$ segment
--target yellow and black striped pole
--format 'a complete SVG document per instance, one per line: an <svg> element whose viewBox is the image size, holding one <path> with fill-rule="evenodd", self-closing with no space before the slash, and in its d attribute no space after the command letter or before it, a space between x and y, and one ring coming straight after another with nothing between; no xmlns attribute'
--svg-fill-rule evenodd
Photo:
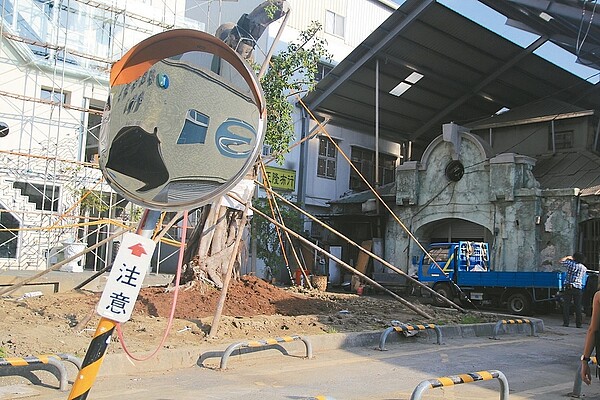
<svg viewBox="0 0 600 400"><path fill-rule="evenodd" d="M107 349L112 337L117 322L105 317L101 317L89 347L84 358L81 368L71 390L68 400L85 400L87 397L92 386L95 381ZM145 210L136 233L145 237L151 237L158 221L161 213L154 210Z"/></svg>
<svg viewBox="0 0 600 400"><path fill-rule="evenodd" d="M115 322L106 318L101 318L82 364L82 367L77 376L68 399L71 400L81 400L86 399L91 388L95 380L101 365L103 361L106 350L111 340L113 332L116 326Z"/></svg>

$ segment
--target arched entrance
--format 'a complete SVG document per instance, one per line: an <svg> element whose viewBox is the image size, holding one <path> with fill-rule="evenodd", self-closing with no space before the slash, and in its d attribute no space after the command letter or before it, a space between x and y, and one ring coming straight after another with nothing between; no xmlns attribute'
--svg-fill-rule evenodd
<svg viewBox="0 0 600 400"><path fill-rule="evenodd" d="M419 228L417 232L417 237L424 242L423 245L431 243L440 242L474 241L479 242L487 242L491 244L493 237L492 233L485 227L481 225L465 220L457 218L445 218L428 223Z"/></svg>

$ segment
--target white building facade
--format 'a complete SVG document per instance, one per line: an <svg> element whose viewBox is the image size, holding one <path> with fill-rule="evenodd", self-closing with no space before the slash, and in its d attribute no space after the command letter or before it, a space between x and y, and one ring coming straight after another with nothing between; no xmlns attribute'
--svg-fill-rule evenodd
<svg viewBox="0 0 600 400"><path fill-rule="evenodd" d="M236 22L243 13L249 13L261 2L256 0L224 1L177 0L77 1L3 0L0 46L0 71L4 79L0 83L0 150L3 160L0 170L0 268L19 269L43 269L57 260L54 252L75 240L89 245L104 238L135 211L103 181L97 166L97 147L101 115L108 93L108 75L110 66L135 44L156 33L177 28L192 28L213 33L222 22ZM333 56L332 65L324 66L325 71L343 58L398 7L389 0L288 0L291 11L278 47L282 48L312 21L319 21L324 27L323 35ZM320 134L308 141L303 150L298 146L287 155L283 165L272 166L296 172L294 189L289 193L314 213L328 209L327 202L359 188L351 176L349 163L328 145ZM367 171L367 160L374 151L373 135L327 126L327 130L347 156L362 160ZM256 49L256 60L260 62L274 41L282 20L268 26ZM112 248L104 246L84 261L86 268L100 269L110 260ZM298 106L294 118L297 139L316 126ZM398 144L382 142L379 147L393 171L400 161Z"/></svg>

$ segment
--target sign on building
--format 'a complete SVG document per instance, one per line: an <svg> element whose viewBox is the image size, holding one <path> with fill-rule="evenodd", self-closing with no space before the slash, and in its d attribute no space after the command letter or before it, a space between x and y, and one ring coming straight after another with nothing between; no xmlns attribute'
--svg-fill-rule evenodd
<svg viewBox="0 0 600 400"><path fill-rule="evenodd" d="M292 170L268 166L265 167L266 171L270 184L273 189L277 189L290 191L294 191L295 187L296 171Z"/></svg>

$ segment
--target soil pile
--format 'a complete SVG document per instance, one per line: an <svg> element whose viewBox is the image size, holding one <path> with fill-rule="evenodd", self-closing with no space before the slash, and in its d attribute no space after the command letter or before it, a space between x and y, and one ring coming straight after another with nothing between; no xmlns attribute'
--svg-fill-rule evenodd
<svg viewBox="0 0 600 400"><path fill-rule="evenodd" d="M405 323L422 323L449 324L498 321L498 316L474 312L466 314L449 309L441 309L420 303L420 298L406 298L434 318L430 322L387 295L358 296L354 294L325 292L295 287L291 288L277 287L253 276L244 276L239 280L231 282L216 338L207 338L221 291L213 287L197 284L188 289L179 289L173 323L165 343L166 348L187 347L206 342L229 342L233 339L263 339L292 334L309 335L342 332L384 330L395 320ZM0 356L23 356L50 353L68 353L83 358L100 318L94 311L101 294L84 291L72 291L23 299L7 298L0 299ZM166 287L142 288L131 320L122 326L125 343L130 351L143 354L152 351L159 345L167 327L174 297L174 292ZM108 353L122 352L121 345L113 343L108 347Z"/></svg>

